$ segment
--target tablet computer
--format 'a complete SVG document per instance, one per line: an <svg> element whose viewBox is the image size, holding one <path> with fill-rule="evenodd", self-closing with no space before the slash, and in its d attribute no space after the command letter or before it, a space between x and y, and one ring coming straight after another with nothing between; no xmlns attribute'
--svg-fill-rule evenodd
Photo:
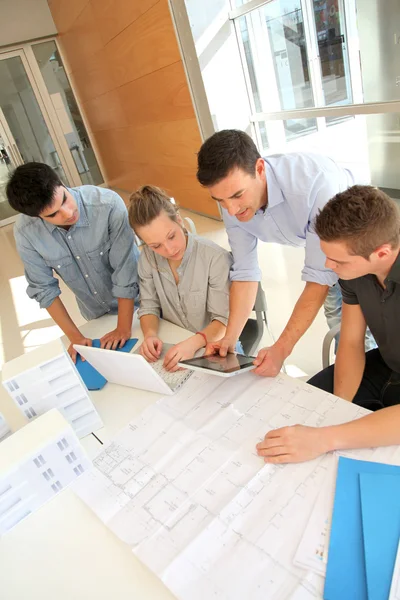
<svg viewBox="0 0 400 600"><path fill-rule="evenodd" d="M253 364L255 357L254 357L232 353L228 353L227 357L222 357L217 354L179 361L178 365L184 368L208 373L224 377L230 377L254 369L255 365Z"/></svg>

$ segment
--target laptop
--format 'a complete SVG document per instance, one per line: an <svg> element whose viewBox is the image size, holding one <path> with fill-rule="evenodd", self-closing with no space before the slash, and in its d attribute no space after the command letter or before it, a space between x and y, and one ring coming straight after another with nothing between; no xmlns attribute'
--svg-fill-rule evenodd
<svg viewBox="0 0 400 600"><path fill-rule="evenodd" d="M138 349L131 353L125 353L74 344L74 347L108 382L167 395L171 395L180 388L187 379L194 373L190 370L180 370L172 373L165 370L163 363L165 354L172 344L164 344L160 358L154 363L149 363L138 353Z"/></svg>

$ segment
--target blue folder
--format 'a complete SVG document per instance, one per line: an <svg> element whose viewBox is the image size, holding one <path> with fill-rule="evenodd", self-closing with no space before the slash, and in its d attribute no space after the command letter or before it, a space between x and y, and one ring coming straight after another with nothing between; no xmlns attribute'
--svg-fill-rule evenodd
<svg viewBox="0 0 400 600"><path fill-rule="evenodd" d="M338 467L335 497L332 521L324 595L324 600L368 600L362 526L361 499L359 477L360 473L400 475L400 467L385 464L361 461L340 457ZM376 511L385 511L385 505L376 505Z"/></svg>
<svg viewBox="0 0 400 600"><path fill-rule="evenodd" d="M360 473L360 484L363 534L368 600L387 600L389 596L395 561L397 553L400 534L400 475L391 475Z"/></svg>
<svg viewBox="0 0 400 600"><path fill-rule="evenodd" d="M93 391L102 389L108 381L86 360L83 361L78 353L76 363L76 367L80 375L88 389ZM132 338L125 343L125 345L121 348L117 348L116 352L130 352L137 342L138 338ZM95 338L92 342L93 347L100 348L100 340Z"/></svg>

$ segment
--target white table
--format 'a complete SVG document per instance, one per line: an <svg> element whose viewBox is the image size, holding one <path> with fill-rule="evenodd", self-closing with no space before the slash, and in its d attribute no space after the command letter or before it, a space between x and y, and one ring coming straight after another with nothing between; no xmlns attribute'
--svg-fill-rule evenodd
<svg viewBox="0 0 400 600"><path fill-rule="evenodd" d="M160 581L137 560L126 545L119 541L71 491L67 490L17 526L0 540L0 600L52 600L115 599L166 600L174 598ZM115 385L108 384L100 392L91 392L91 396L104 422L104 427L96 432L100 440L107 441L120 429L147 407L158 399L160 395ZM85 334L91 337L100 337L115 326L115 317L108 316L87 324L82 328ZM188 336L186 331L167 323L161 323L160 336L167 342L177 342ZM11 398L7 406L4 396L0 402L0 410L9 420L12 427L16 427L17 417ZM91 457L102 448L92 435L84 439L84 445ZM131 336L141 338L136 323ZM294 548L287 548L287 552L294 552Z"/></svg>
<svg viewBox="0 0 400 600"><path fill-rule="evenodd" d="M0 540L0 600L72 600L91 599L102 600L135 598L157 600L168 600L174 598L163 584L134 557L127 546L118 540L72 492L67 490L20 524ZM108 383L101 391L89 392L105 426L95 433L101 441L106 441L144 409L159 399L160 395ZM24 425L26 421L5 391L0 391L0 410L14 431ZM88 337L97 338L116 327L116 316L107 316L85 324L81 329ZM188 332L167 322L161 322L160 335L165 342L175 343L188 337ZM101 445L90 435L81 441L90 457L100 452ZM139 325L135 319L131 337L142 339ZM45 354L45 346L35 352Z"/></svg>

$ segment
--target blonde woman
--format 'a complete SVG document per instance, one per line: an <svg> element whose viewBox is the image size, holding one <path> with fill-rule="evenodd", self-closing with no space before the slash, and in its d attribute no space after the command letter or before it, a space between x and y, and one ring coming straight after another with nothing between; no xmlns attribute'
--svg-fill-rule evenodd
<svg viewBox="0 0 400 600"><path fill-rule="evenodd" d="M193 332L192 336L169 349L165 356L164 367L170 371L176 370L178 361L194 357L195 353L209 342L215 341L224 336L229 313L229 273L232 262L231 255L226 250L209 240L187 232L177 208L162 190L154 186L147 185L142 187L132 194L130 199L129 216L130 225L144 244L138 266L140 293L140 307L138 314L144 338L140 351L146 360L153 362L159 358L163 344L158 335L160 317Z"/></svg>

